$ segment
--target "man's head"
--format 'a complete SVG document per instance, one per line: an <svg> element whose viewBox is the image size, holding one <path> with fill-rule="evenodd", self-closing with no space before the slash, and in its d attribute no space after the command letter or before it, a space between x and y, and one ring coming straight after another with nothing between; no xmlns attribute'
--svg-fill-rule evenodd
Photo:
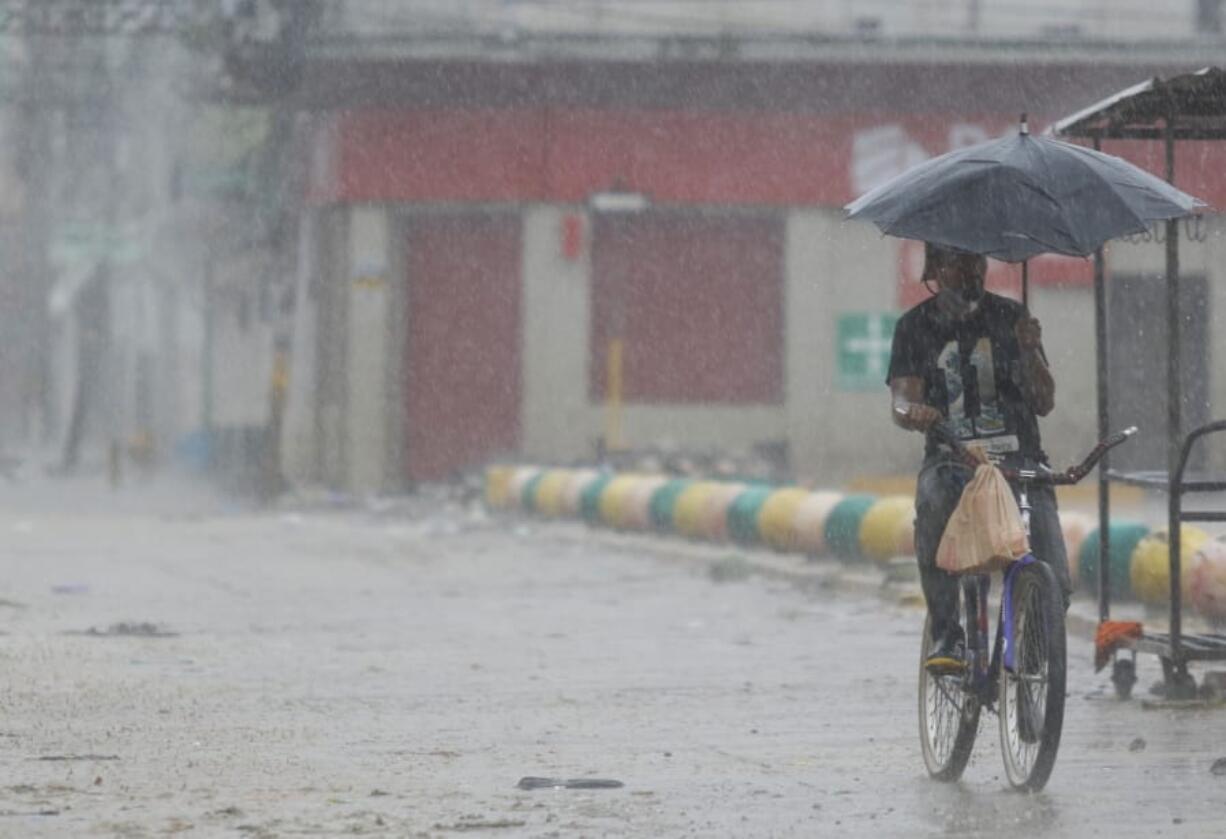
<svg viewBox="0 0 1226 839"><path fill-rule="evenodd" d="M948 307L950 313L959 316L970 315L984 295L984 285L987 266L985 257L946 248L930 243L925 243L925 263L921 281L935 283L938 295L951 303L962 303Z"/></svg>

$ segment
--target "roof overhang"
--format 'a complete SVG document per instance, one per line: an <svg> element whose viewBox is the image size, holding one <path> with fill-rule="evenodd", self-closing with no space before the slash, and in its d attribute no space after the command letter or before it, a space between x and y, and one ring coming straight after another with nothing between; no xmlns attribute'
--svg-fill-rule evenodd
<svg viewBox="0 0 1226 839"><path fill-rule="evenodd" d="M1164 79L1155 77L1125 89L1053 123L1047 131L1058 136L1093 139L1130 139L1217 140L1226 139L1226 71L1218 67L1205 67L1198 71Z"/></svg>

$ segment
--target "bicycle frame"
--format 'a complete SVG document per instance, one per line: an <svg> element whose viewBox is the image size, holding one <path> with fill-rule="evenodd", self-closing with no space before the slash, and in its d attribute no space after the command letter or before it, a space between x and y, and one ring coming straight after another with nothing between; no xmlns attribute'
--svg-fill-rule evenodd
<svg viewBox="0 0 1226 839"><path fill-rule="evenodd" d="M968 764L983 708L998 715L1002 750L1008 782L1016 789L1042 790L1054 766L1064 718L1066 679L1066 636L1058 600L1060 585L1050 568L1030 552L1004 566L998 617L993 638L988 614L991 577L988 573L964 576L958 583L964 609L966 662L959 675L934 673L929 667L926 652L920 661L920 729L924 758L931 776L942 781L956 780ZM1076 483L1088 473L1108 450L1136 432L1133 427L1101 442L1082 463L1057 474L1045 464L995 464L1013 488L1025 534L1031 536L1031 489ZM929 430L947 454L974 470L986 463L982 454L973 454L942 425ZM956 728L941 727L951 705L958 710ZM925 650L929 650L932 615L925 625Z"/></svg>

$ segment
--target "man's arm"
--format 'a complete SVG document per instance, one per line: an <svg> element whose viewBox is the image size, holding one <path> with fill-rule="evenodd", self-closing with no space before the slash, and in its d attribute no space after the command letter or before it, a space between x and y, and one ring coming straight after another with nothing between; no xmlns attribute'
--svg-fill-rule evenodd
<svg viewBox="0 0 1226 839"><path fill-rule="evenodd" d="M924 384L922 378L911 376L899 376L890 379L892 419L896 425L907 430L925 431L943 419L942 414L935 408L924 403L923 398Z"/></svg>
<svg viewBox="0 0 1226 839"><path fill-rule="evenodd" d="M1041 336L1041 327L1037 319L1024 315L1016 322L1015 331L1021 356L1022 390L1023 397L1037 416L1046 416L1054 409L1055 384L1042 349Z"/></svg>

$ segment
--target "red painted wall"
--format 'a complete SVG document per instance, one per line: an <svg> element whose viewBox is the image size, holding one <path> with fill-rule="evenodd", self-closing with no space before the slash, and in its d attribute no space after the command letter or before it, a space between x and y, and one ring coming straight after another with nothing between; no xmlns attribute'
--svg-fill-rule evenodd
<svg viewBox="0 0 1226 839"><path fill-rule="evenodd" d="M371 108L341 112L331 130L320 130L315 141L335 145L328 157L335 162L312 182L309 196L316 202L523 201L581 202L618 182L661 203L764 205L843 205L864 189L864 174L899 171L917 154L932 155L1009 130L1015 117L1002 114L909 113L847 114L526 107L484 108L405 109ZM1226 144L1187 143L1179 146L1177 183L1215 206L1226 207ZM1161 149L1157 144L1113 143L1105 149L1161 173Z"/></svg>
<svg viewBox="0 0 1226 839"><path fill-rule="evenodd" d="M780 403L783 397L783 228L778 218L700 215L695 213L650 213L632 217L597 218L594 231L589 395L595 401L604 400L608 338L618 334L624 341L624 395L628 401L646 403Z"/></svg>
<svg viewBox="0 0 1226 839"><path fill-rule="evenodd" d="M517 215L464 215L419 217L410 222L407 245L408 324L406 354L407 459L409 477L414 480L437 480L516 449L519 441L521 380L520 363L520 277L521 221Z"/></svg>

